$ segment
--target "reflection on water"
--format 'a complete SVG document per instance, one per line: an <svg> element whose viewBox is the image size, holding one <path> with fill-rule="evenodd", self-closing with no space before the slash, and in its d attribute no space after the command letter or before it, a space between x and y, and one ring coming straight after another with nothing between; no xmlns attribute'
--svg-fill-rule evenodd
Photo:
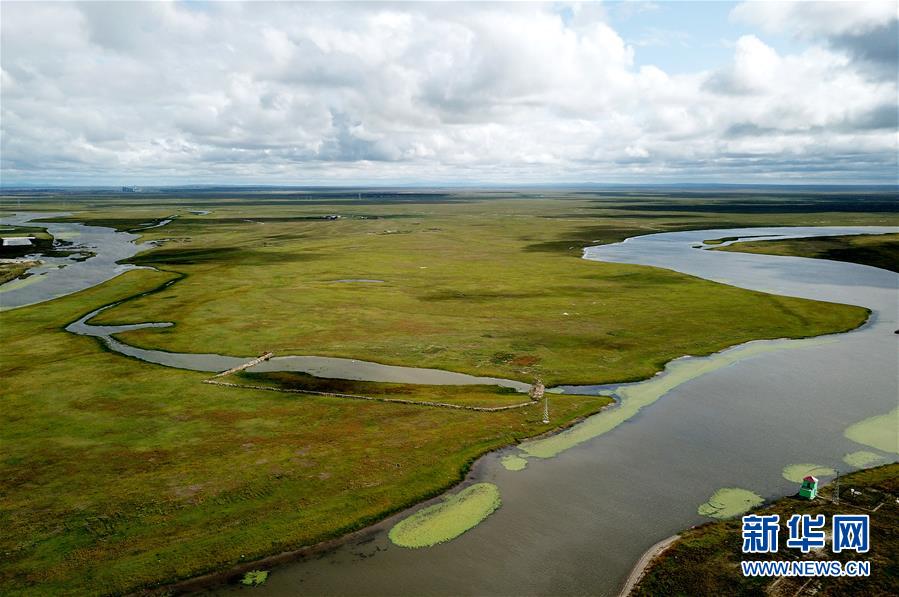
<svg viewBox="0 0 899 597"><path fill-rule="evenodd" d="M611 387L619 402L617 406L572 428L552 436L522 443L519 448L527 456L542 458L551 458L572 447L590 440L611 430L634 417L642 409L652 404L673 389L691 380L718 369L760 354L780 350L798 348L815 343L822 343L835 340L824 338L801 341L761 341L748 343L705 357L684 357L671 362L666 366L665 371L646 381L619 385ZM607 389L611 386L566 386L565 390L577 393L590 393L597 388Z"/></svg>

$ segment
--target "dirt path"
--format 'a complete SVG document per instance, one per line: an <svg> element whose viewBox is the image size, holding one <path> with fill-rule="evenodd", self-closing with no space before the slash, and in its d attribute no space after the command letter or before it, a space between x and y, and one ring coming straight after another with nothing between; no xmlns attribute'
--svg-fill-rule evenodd
<svg viewBox="0 0 899 597"><path fill-rule="evenodd" d="M250 361L214 375L212 379L231 375L249 368L268 360L274 356L274 352L267 352L262 355Z"/></svg>
<svg viewBox="0 0 899 597"><path fill-rule="evenodd" d="M644 553L633 568L625 584L619 594L619 597L627 597L632 591L644 574L648 566L657 556L661 554L680 538L680 535L674 535L663 540L655 544Z"/></svg>

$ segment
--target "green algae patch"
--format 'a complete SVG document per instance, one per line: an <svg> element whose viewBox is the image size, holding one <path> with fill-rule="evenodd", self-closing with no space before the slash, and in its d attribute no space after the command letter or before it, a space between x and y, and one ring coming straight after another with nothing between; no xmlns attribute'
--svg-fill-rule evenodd
<svg viewBox="0 0 899 597"><path fill-rule="evenodd" d="M743 513L763 503L762 497L748 490L740 488L723 488L716 491L708 501L700 505L697 511L700 515L720 519L727 519Z"/></svg>
<svg viewBox="0 0 899 597"><path fill-rule="evenodd" d="M804 478L809 475L820 477L836 476L837 471L832 468L820 465L806 463L787 465L782 472L782 476L786 479L794 482L801 483Z"/></svg>
<svg viewBox="0 0 899 597"><path fill-rule="evenodd" d="M519 455L507 455L501 459L501 464L506 470L513 471L519 471L525 469L527 466L527 460Z"/></svg>
<svg viewBox="0 0 899 597"><path fill-rule="evenodd" d="M247 586L258 586L263 584L267 580L269 573L268 571L258 570L253 570L245 574L240 583Z"/></svg>
<svg viewBox="0 0 899 597"><path fill-rule="evenodd" d="M812 339L800 341L774 341L749 343L703 358L680 359L669 363L664 372L645 381L617 387L615 393L619 399L619 406L604 411L561 433L548 437L523 443L518 447L530 456L541 458L551 458L566 450L606 433L634 416L645 407L651 405L674 388L701 376L742 360L782 349L797 348L828 343L833 339Z"/></svg>
<svg viewBox="0 0 899 597"><path fill-rule="evenodd" d="M882 456L872 452L866 451L857 451L845 455L842 460L849 465L860 469L872 467L884 463L886 459Z"/></svg>
<svg viewBox="0 0 899 597"><path fill-rule="evenodd" d="M869 446L884 452L899 454L899 414L899 407L886 414L872 417L854 424L847 428L844 434L847 438L857 443Z"/></svg>
<svg viewBox="0 0 899 597"><path fill-rule="evenodd" d="M393 543L401 547L414 548L428 547L454 539L476 526L499 507L501 503L499 488L491 483L478 483L467 488L454 495L447 496L441 503L422 509L396 524L389 532L389 537Z"/></svg>

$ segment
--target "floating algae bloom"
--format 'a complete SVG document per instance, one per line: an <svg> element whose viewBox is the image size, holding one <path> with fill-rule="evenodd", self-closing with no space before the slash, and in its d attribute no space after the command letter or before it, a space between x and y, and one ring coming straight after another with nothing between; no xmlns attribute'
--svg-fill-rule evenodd
<svg viewBox="0 0 899 597"><path fill-rule="evenodd" d="M519 471L525 469L527 466L527 460L518 455L506 455L502 458L501 463L503 467L510 471Z"/></svg>
<svg viewBox="0 0 899 597"><path fill-rule="evenodd" d="M394 544L402 547L413 548L428 547L452 540L476 526L501 505L500 493L496 485L489 483L478 483L467 488L454 495L445 497L443 502L420 510L395 525L389 532L389 537Z"/></svg>
<svg viewBox="0 0 899 597"><path fill-rule="evenodd" d="M267 580L269 573L268 571L254 570L246 573L241 581L242 584L248 586L258 586L262 584Z"/></svg>
<svg viewBox="0 0 899 597"><path fill-rule="evenodd" d="M886 460L883 456L867 451L857 451L845 455L843 461L852 466L858 468L867 468L883 462Z"/></svg>
<svg viewBox="0 0 899 597"><path fill-rule="evenodd" d="M806 476L810 475L818 477L834 476L838 473L834 469L820 465L806 463L789 465L782 470L782 476L787 480L801 483Z"/></svg>
<svg viewBox="0 0 899 597"><path fill-rule="evenodd" d="M884 452L899 454L899 435L896 431L899 426L899 407L884 415L875 416L856 423L847 428L844 434L847 438L855 442L875 448Z"/></svg>
<svg viewBox="0 0 899 597"><path fill-rule="evenodd" d="M825 339L751 342L702 358L686 357L670 362L663 373L642 382L622 385L614 389L620 401L616 407L590 417L581 423L556 435L532 441L522 443L519 449L531 456L541 458L551 458L572 447L606 433L636 415L641 409L652 404L673 389L687 382L741 360L782 349L806 347L831 342Z"/></svg>
<svg viewBox="0 0 899 597"><path fill-rule="evenodd" d="M722 519L730 518L762 504L764 500L758 495L748 490L740 488L723 488L716 491L708 501L699 506L698 511L699 515Z"/></svg>

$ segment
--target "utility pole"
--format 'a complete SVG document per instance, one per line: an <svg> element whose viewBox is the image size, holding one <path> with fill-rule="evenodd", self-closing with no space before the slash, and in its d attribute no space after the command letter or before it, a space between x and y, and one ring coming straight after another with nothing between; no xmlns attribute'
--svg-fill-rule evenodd
<svg viewBox="0 0 899 597"><path fill-rule="evenodd" d="M837 475L834 481L834 488L832 498L832 502L838 505L840 500L840 475L838 470Z"/></svg>
<svg viewBox="0 0 899 597"><path fill-rule="evenodd" d="M548 425L549 421L548 395L545 391L545 387L541 380L538 377L532 387L530 393L531 398L534 402L538 402L543 398L543 423Z"/></svg>

